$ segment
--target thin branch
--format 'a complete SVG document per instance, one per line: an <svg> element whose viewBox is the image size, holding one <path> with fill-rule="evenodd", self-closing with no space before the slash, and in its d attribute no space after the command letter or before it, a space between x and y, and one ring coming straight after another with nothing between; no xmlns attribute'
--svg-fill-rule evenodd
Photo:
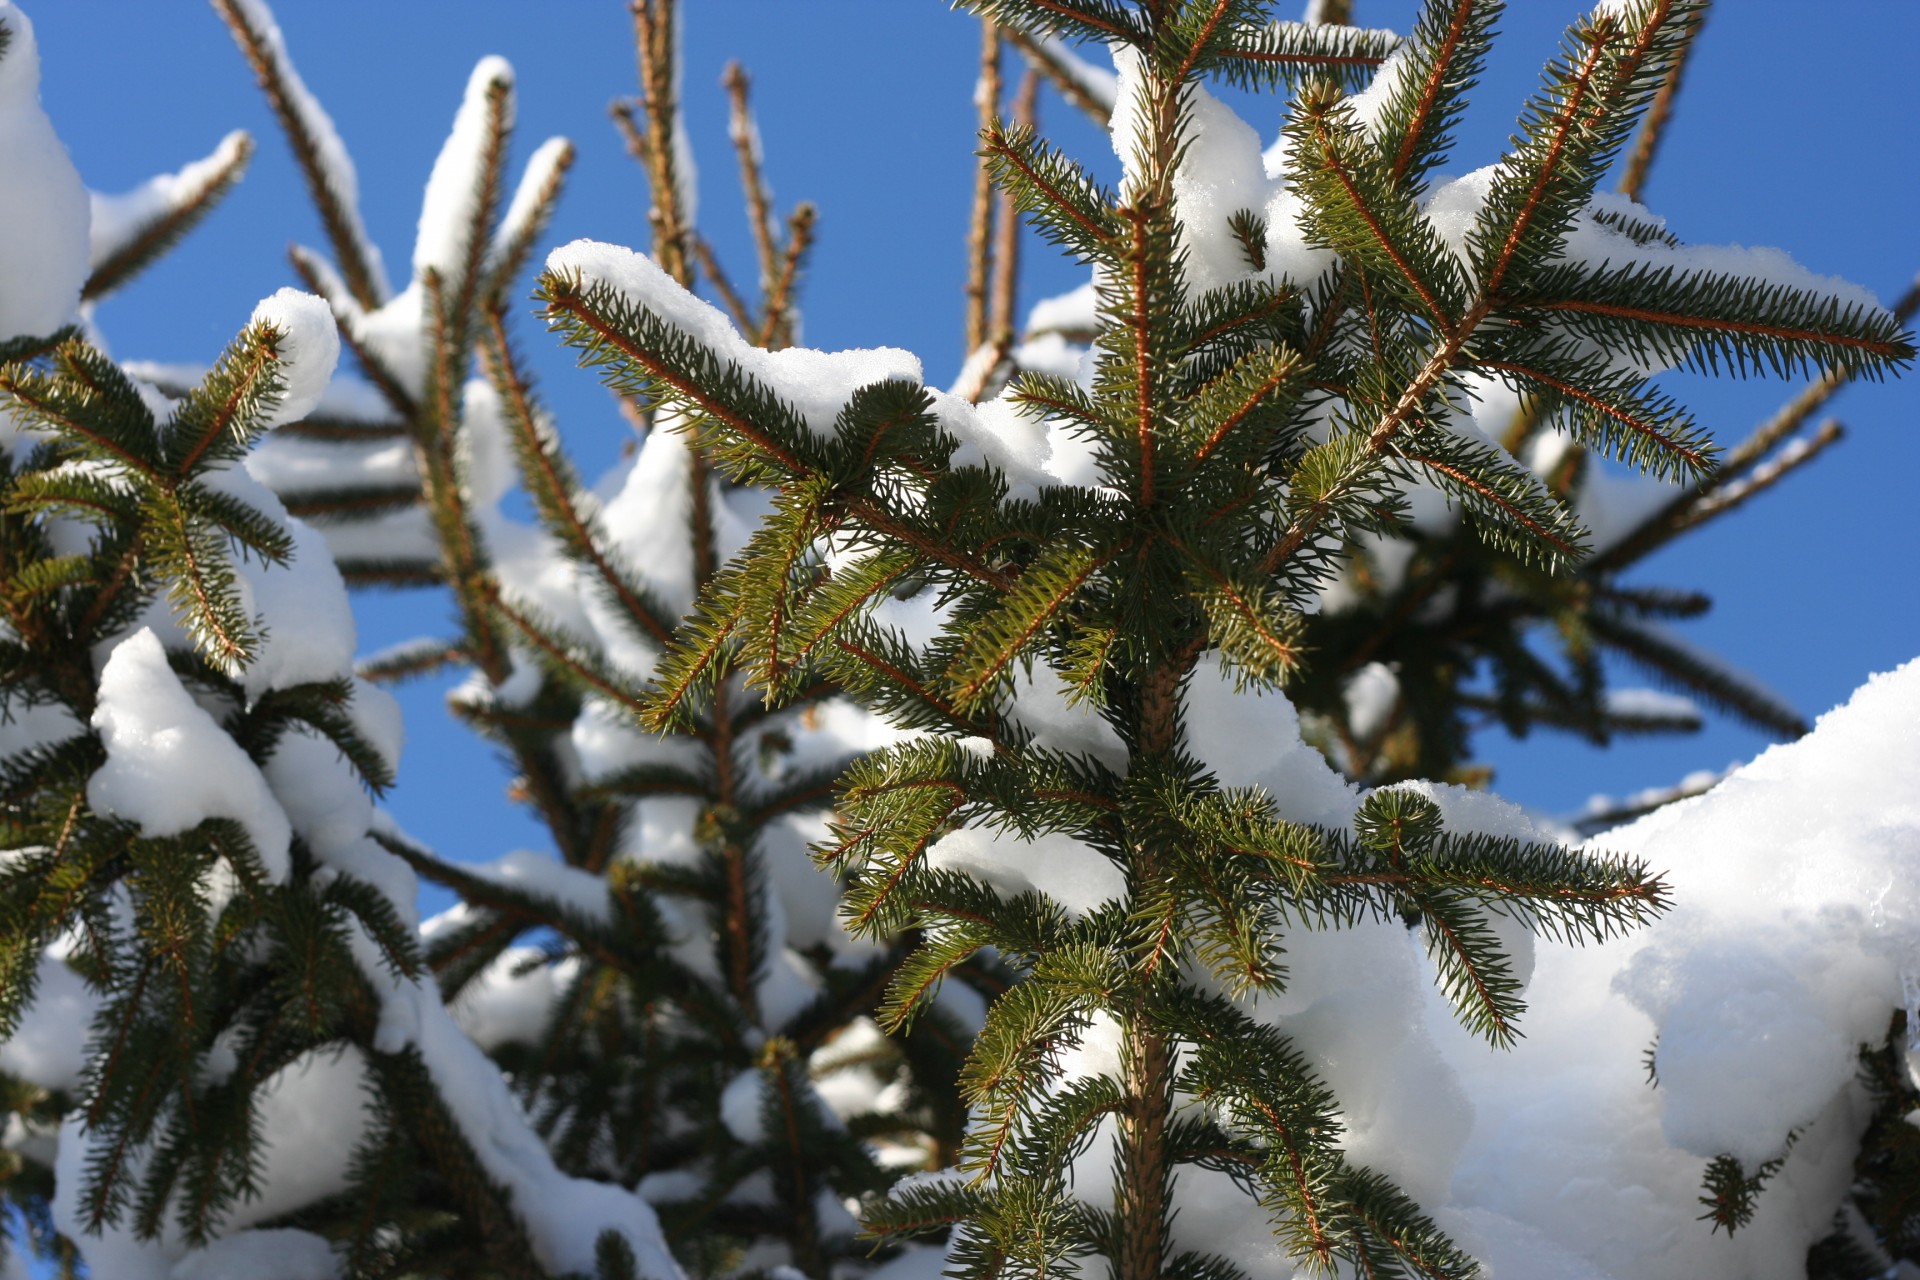
<svg viewBox="0 0 1920 1280"><path fill-rule="evenodd" d="M987 342L989 335L989 291L992 266L995 201L988 157L982 154L976 165L968 232L968 270L964 293L966 304L964 341L966 350L972 352ZM975 104L982 136L990 136L995 129L1003 90L1000 29L994 21L982 19L981 28L980 74L975 87Z"/></svg>
<svg viewBox="0 0 1920 1280"><path fill-rule="evenodd" d="M1687 32L1683 46L1651 102L1634 142L1619 184L1619 192L1638 202L1671 119L1674 102L1681 87L1684 72L1700 32L1704 28L1707 11L1703 8Z"/></svg>
<svg viewBox="0 0 1920 1280"><path fill-rule="evenodd" d="M779 251L775 235L773 215L764 176L758 129L749 104L750 80L741 65L735 61L727 64L722 81L730 101L729 133L739 161L742 189L747 208L748 220L760 263L760 285L763 295L769 294L778 273Z"/></svg>

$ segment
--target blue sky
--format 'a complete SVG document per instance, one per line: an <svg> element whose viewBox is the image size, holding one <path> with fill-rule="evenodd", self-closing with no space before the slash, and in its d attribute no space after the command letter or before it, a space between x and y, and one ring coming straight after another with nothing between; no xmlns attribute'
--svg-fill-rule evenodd
<svg viewBox="0 0 1920 1280"><path fill-rule="evenodd" d="M686 104L701 171L701 222L739 278L752 276L717 78L729 57L750 69L776 197L820 204L819 243L803 293L809 346L907 346L944 382L958 365L976 37L971 20L932 0L687 0L685 22ZM1812 270L1849 277L1891 299L1920 265L1912 218L1920 163L1909 62L1920 41L1920 7L1905 0L1847 0L1822 12L1785 0L1741 0L1712 14L1647 200L1686 241L1779 245ZM115 192L207 152L229 128L246 127L261 144L248 179L172 258L101 309L101 322L119 356L204 361L243 323L257 299L288 282L287 243L324 243L286 150L241 58L210 9L191 0L25 0L42 48L44 100L90 186ZM279 16L302 74L333 115L358 164L366 219L391 265L407 262L421 189L474 61L504 53L520 73L519 156L556 132L574 138L581 155L552 237L645 242L645 187L607 123L607 101L633 89L633 58L625 5L615 0L280 1ZM1833 705L1869 675L1920 655L1920 581L1911 511L1920 464L1920 379L1851 389L1833 405L1851 439L1777 492L1642 566L1637 582L1707 589L1718 607L1686 635L1763 679L1809 715ZM410 742L392 807L409 829L453 857L488 858L545 840L500 798L505 778L488 753L448 720L436 685L406 690ZM1593 791L1621 793L1755 754L1765 740L1719 720L1704 735L1595 750L1553 738L1480 744L1507 795L1554 811L1575 808ZM1575 3L1519 0L1453 157L1456 172L1492 161ZM529 319L519 333L589 475L613 459L626 429L591 375L575 371ZM1793 390L1787 384L1674 378L1672 386L1724 440L1736 440ZM448 630L441 599L363 598L363 646ZM1069 107L1049 101L1043 122L1069 152L1112 171L1111 150ZM1076 270L1042 248L1033 252L1024 304L1079 283ZM1357 0L1361 21L1405 30L1412 0ZM1278 128L1277 102L1246 110L1264 134Z"/></svg>

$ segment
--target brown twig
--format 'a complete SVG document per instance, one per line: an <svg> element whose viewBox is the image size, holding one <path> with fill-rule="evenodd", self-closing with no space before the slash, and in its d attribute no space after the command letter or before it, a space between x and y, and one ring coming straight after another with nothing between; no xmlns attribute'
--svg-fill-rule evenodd
<svg viewBox="0 0 1920 1280"><path fill-rule="evenodd" d="M770 293L779 270L780 252L776 239L772 209L764 177L763 160L758 143L758 129L750 108L749 97L750 81L738 61L728 64L722 77L730 102L729 134L738 158L744 199L760 265L760 285L763 295Z"/></svg>
<svg viewBox="0 0 1920 1280"><path fill-rule="evenodd" d="M1706 11L1703 7L1688 30L1684 44L1656 93L1638 131L1619 184L1619 192L1638 202L1672 116L1673 105L1681 85L1685 69L1699 34L1705 24Z"/></svg>
<svg viewBox="0 0 1920 1280"><path fill-rule="evenodd" d="M990 276L992 268L995 209L994 192L987 157L980 157L976 169L968 231L968 272L965 287L965 349L972 353L988 341ZM974 95L981 134L988 135L996 128L1002 91L1001 39L999 26L991 20L983 20L979 78Z"/></svg>

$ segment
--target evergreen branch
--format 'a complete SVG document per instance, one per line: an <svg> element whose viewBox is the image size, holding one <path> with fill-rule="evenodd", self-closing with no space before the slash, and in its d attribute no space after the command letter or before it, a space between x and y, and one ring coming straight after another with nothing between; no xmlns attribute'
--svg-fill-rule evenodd
<svg viewBox="0 0 1920 1280"><path fill-rule="evenodd" d="M1852 381L1856 371L1848 368L1835 368L1827 371L1737 446L1729 451L1718 476L1722 483L1732 480L1759 463L1772 449L1805 422L1838 391ZM1904 325L1920 310L1920 277L1917 277L1888 310L1895 322Z"/></svg>
<svg viewBox="0 0 1920 1280"><path fill-rule="evenodd" d="M1473 517L1476 532L1492 544L1504 547L1524 560L1536 560L1550 570L1583 557L1585 532L1568 509L1543 489L1532 473L1522 470L1490 446L1431 430L1411 439L1402 438L1390 446L1392 455L1416 464L1451 498L1458 500Z"/></svg>
<svg viewBox="0 0 1920 1280"><path fill-rule="evenodd" d="M685 248L692 229L684 199L674 140L679 121L676 8L672 0L640 0L630 5L640 81L640 104L647 125L640 157L646 168L653 203L654 255L664 270L684 287L693 282Z"/></svg>
<svg viewBox="0 0 1920 1280"><path fill-rule="evenodd" d="M727 362L645 308L633 306L602 285L582 290L580 283L544 273L537 296L545 303L549 326L562 332L567 343L583 350L582 363L605 363L607 352L617 352L653 386L663 388L696 413L720 425L795 479L820 468L799 450L809 428L798 414L750 375ZM725 387L724 397L710 388Z"/></svg>
<svg viewBox="0 0 1920 1280"><path fill-rule="evenodd" d="M995 195L995 242L992 253L992 276L989 289L987 333L999 343L1010 345L1016 330L1016 312L1021 271L1021 227L1012 193L1002 190ZM1030 66L1022 77L1012 103L1015 128L1036 129L1039 73Z"/></svg>
<svg viewBox="0 0 1920 1280"><path fill-rule="evenodd" d="M183 509L174 501L155 514L149 534L156 555L175 570L168 594L177 616L184 616L195 643L216 666L234 672L253 659L259 638L241 612L240 597L219 543L189 521Z"/></svg>
<svg viewBox="0 0 1920 1280"><path fill-rule="evenodd" d="M1311 76L1333 81L1348 89L1358 89L1393 49L1396 40L1387 33L1340 26L1273 22L1263 26L1256 24L1237 25L1229 34L1230 38L1198 63L1202 69L1219 71L1229 83L1254 90L1297 86Z"/></svg>
<svg viewBox="0 0 1920 1280"><path fill-rule="evenodd" d="M817 215L816 207L811 202L801 202L788 217L786 247L780 267L763 302L764 316L762 324L754 340L757 346L773 349L786 344L786 335L792 328L793 309L792 296L798 281L799 273L813 242L813 230Z"/></svg>
<svg viewBox="0 0 1920 1280"><path fill-rule="evenodd" d="M695 234L691 242L692 252L700 272L719 295L737 329L743 333L752 332L758 327L750 308L725 271L712 244L703 236Z"/></svg>
<svg viewBox="0 0 1920 1280"><path fill-rule="evenodd" d="M1666 479L1701 478L1712 472L1717 451L1689 415L1667 398L1647 391L1637 379L1612 375L1602 366L1567 366L1543 351L1529 362L1481 360L1478 367L1509 375L1525 390L1538 388L1576 409L1570 420L1575 438L1588 447L1602 447L1611 455Z"/></svg>
<svg viewBox="0 0 1920 1280"><path fill-rule="evenodd" d="M1695 653L1690 648L1651 625L1638 624L1595 609L1586 617L1587 626L1601 643L1751 725L1789 741L1804 735L1809 727L1799 715L1765 689Z"/></svg>
<svg viewBox="0 0 1920 1280"><path fill-rule="evenodd" d="M964 341L967 352L975 351L988 341L988 291L993 259L994 171L990 161L996 156L993 140L997 131L1002 95L1000 27L993 21L985 18L980 24L981 38L980 68L975 93L980 135L986 144L975 170L967 237L967 274L963 292L965 303Z"/></svg>
<svg viewBox="0 0 1920 1280"><path fill-rule="evenodd" d="M537 241L549 225L568 174L577 155L571 142L557 137L542 145L530 160L489 247L485 262L485 282L478 295L490 305L502 299L528 260Z"/></svg>
<svg viewBox="0 0 1920 1280"><path fill-rule="evenodd" d="M1271 348L1255 352L1235 365L1208 387L1195 406L1195 415L1201 422L1212 421L1214 425L1195 452L1195 461L1205 461L1235 429L1253 418L1257 411L1273 409L1275 396L1299 373L1297 352L1282 348Z"/></svg>
<svg viewBox="0 0 1920 1280"><path fill-rule="evenodd" d="M1031 128L1017 124L1010 128L995 122L981 132L982 152L988 173L1048 239L1087 261L1107 261L1112 257L1121 226L1113 212L1114 198L1078 165L1053 148L1038 141Z"/></svg>
<svg viewBox="0 0 1920 1280"><path fill-rule="evenodd" d="M279 344L287 335L278 333L269 323L251 325L225 350L209 376L176 406L169 430L161 439L160 459L171 464L175 477L183 479L193 474L210 451L217 457L236 457L250 441L259 415L278 402L284 385L274 367L280 361Z"/></svg>
<svg viewBox="0 0 1920 1280"><path fill-rule="evenodd" d="M1115 41L1138 46L1147 38L1133 13L1114 0L956 0L956 6L999 25L1036 37L1062 36L1105 43Z"/></svg>
<svg viewBox="0 0 1920 1280"><path fill-rule="evenodd" d="M1065 546L1044 549L990 613L980 619L942 677L953 688L952 705L963 714L979 709L1007 668L1031 646L1092 577L1126 550L1121 547L1101 552L1085 547Z"/></svg>
<svg viewBox="0 0 1920 1280"><path fill-rule="evenodd" d="M1682 85L1684 73L1700 32L1704 27L1708 10L1703 7L1687 28L1680 51L1673 60L1651 101L1629 154L1617 189L1630 199L1640 202L1651 169L1670 122L1674 102Z"/></svg>
<svg viewBox="0 0 1920 1280"><path fill-rule="evenodd" d="M513 627L552 668L570 680L622 707L637 717L649 714L648 703L623 685L597 660L591 647L567 635L551 623L535 618L527 608L510 602L493 578L487 577L480 582L480 592L488 607Z"/></svg>
<svg viewBox="0 0 1920 1280"><path fill-rule="evenodd" d="M1712 500L1718 489L1732 483L1759 464L1769 453L1857 375L1851 367L1829 369L1729 452L1715 474L1676 496L1594 558L1592 568L1615 570L1628 566L1664 544L1689 525L1689 512L1699 503ZM1889 310L1894 322L1904 325L1920 307L1920 280L1915 280ZM1830 441L1822 441L1818 447L1823 450Z"/></svg>
<svg viewBox="0 0 1920 1280"><path fill-rule="evenodd" d="M436 561L423 559L392 558L342 557L335 560L344 580L350 587L385 587L394 589L442 585L448 580L444 567Z"/></svg>
<svg viewBox="0 0 1920 1280"><path fill-rule="evenodd" d="M33 420L50 429L80 439L133 474L155 482L161 478L160 467L145 454L157 447L150 414L144 422L117 423L109 419L97 419L85 401L76 402L51 378L23 364L0 365L0 394Z"/></svg>
<svg viewBox="0 0 1920 1280"><path fill-rule="evenodd" d="M280 495L290 515L315 524L347 523L420 505L423 490L416 484L407 483L387 486L361 486L339 489L309 489L286 492Z"/></svg>
<svg viewBox="0 0 1920 1280"><path fill-rule="evenodd" d="M1311 238L1359 264L1366 273L1392 288L1409 290L1440 333L1450 335L1466 310L1466 285L1453 256L1392 174L1382 167L1337 93L1329 86L1304 98L1290 127L1296 167L1306 169L1307 180L1301 185L1308 204L1303 226Z"/></svg>
<svg viewBox="0 0 1920 1280"><path fill-rule="evenodd" d="M1503 7L1502 0L1441 0L1425 5L1406 44L1414 68L1424 65L1417 94L1407 103L1404 77L1387 115L1392 124L1381 140L1391 146L1394 133L1400 136L1386 170L1391 181L1417 180L1445 158L1465 97L1482 70L1492 28Z"/></svg>
<svg viewBox="0 0 1920 1280"><path fill-rule="evenodd" d="M1735 510L1813 460L1844 438L1845 430L1837 420L1828 419L1809 435L1793 442L1743 480L1717 488L1696 502L1676 524L1675 535Z"/></svg>
<svg viewBox="0 0 1920 1280"><path fill-rule="evenodd" d="M1529 241L1534 222L1562 168L1562 154L1569 149L1571 136L1585 109L1610 41L1602 33L1581 33L1586 49L1584 58L1554 90L1559 106L1546 123L1546 136L1535 141L1540 156L1525 165L1533 173L1531 182L1518 198L1499 245L1481 271L1482 293L1491 297L1500 289L1521 250ZM1480 223L1485 226L1496 208L1494 196L1490 195Z"/></svg>
<svg viewBox="0 0 1920 1280"><path fill-rule="evenodd" d="M619 968L622 963L617 938L600 922L559 897L548 895L532 882L503 880L481 875L438 857L417 844L375 832L373 838L424 878L457 891L463 900L530 924L556 930L601 962Z"/></svg>
<svg viewBox="0 0 1920 1280"><path fill-rule="evenodd" d="M730 61L723 72L722 83L728 94L730 110L728 132L738 160L741 187L747 210L747 219L757 252L760 269L760 287L764 297L772 292L780 255L774 232L773 214L764 177L758 127L749 104L750 82L740 62ZM740 328L744 331L753 326L743 321ZM709 279L717 279L713 271L708 270Z"/></svg>
<svg viewBox="0 0 1920 1280"><path fill-rule="evenodd" d="M1086 114L1097 128L1104 130L1110 128L1112 106L1094 93L1050 40L1037 38L1021 30L1011 29L1006 32L1006 37L1032 66L1046 77L1063 98Z"/></svg>
<svg viewBox="0 0 1920 1280"><path fill-rule="evenodd" d="M362 223L351 168L330 119L300 78L287 53L281 34L263 0L211 0L246 58L284 131L326 231L350 293L361 308L371 311L384 304L387 289L378 255Z"/></svg>
<svg viewBox="0 0 1920 1280"><path fill-rule="evenodd" d="M1547 313L1575 317L1581 333L1643 361L1678 359L1691 368L1718 374L1723 359L1737 375L1768 370L1785 377L1801 370L1845 370L1856 376L1879 377L1887 366L1902 367L1914 360L1914 346L1886 312L1791 287L1708 272L1644 266L1602 271L1566 266L1552 270L1552 278L1503 298L1503 305L1528 313Z"/></svg>
<svg viewBox="0 0 1920 1280"><path fill-rule="evenodd" d="M424 638L389 647L360 660L355 665L356 675L377 684L394 683L420 675L432 674L465 659L458 643Z"/></svg>
<svg viewBox="0 0 1920 1280"><path fill-rule="evenodd" d="M582 490L514 357L500 310L487 307L480 342L482 355L503 404L521 472L548 528L575 559L590 568L623 612L663 646L672 640L672 631L663 609L645 596L627 572L613 565L596 522L582 510L575 496Z"/></svg>
<svg viewBox="0 0 1920 1280"><path fill-rule="evenodd" d="M102 254L97 253L81 291L82 301L93 301L112 293L154 262L204 219L242 177L253 154L254 142L245 132L236 131L210 156L168 180L156 178L165 204L124 234Z"/></svg>
<svg viewBox="0 0 1920 1280"><path fill-rule="evenodd" d="M352 353L365 376L379 391L398 419L409 422L418 414L418 406L413 393L394 370L372 350L359 334L358 327L366 313L353 298L345 293L346 285L331 268L311 250L296 245L289 248L289 260L295 272L309 291L326 300L335 317L336 325L343 347Z"/></svg>

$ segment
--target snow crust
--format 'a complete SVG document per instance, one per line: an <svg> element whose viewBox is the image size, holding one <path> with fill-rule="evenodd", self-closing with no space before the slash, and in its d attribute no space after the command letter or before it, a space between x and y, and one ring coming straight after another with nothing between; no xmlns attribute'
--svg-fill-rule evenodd
<svg viewBox="0 0 1920 1280"><path fill-rule="evenodd" d="M511 128L513 117L513 70L504 58L489 56L479 60L472 72L450 133L431 171L421 209L413 257L415 276L436 270L448 284L464 276L476 212L482 195L482 182L495 120L488 104L492 94L504 92L503 114L497 124Z"/></svg>
<svg viewBox="0 0 1920 1280"><path fill-rule="evenodd" d="M127 192L116 194L89 193L91 214L89 267L95 269L158 221L201 199L221 171L228 169L250 144L249 134L242 130L233 130L224 137L212 153L171 173L159 174Z"/></svg>
<svg viewBox="0 0 1920 1280"><path fill-rule="evenodd" d="M47 336L73 319L89 268L89 204L87 190L39 100L40 64L32 23L11 0L0 0L0 20L12 37L0 65L0 193L0 282L0 344L21 336Z"/></svg>
<svg viewBox="0 0 1920 1280"><path fill-rule="evenodd" d="M268 417L268 426L277 426L304 418L319 404L339 359L340 343L333 315L322 298L291 288L283 288L257 305L250 323L270 325L280 337L278 371L284 385L279 403Z"/></svg>
<svg viewBox="0 0 1920 1280"><path fill-rule="evenodd" d="M285 38L265 0L234 0L250 29L257 33L266 58L272 63L287 94L289 107L313 142L319 167L344 219L347 232L371 271L375 293L383 298L391 292L379 250L369 237L360 213L357 170L330 116L300 76L287 51Z"/></svg>
<svg viewBox="0 0 1920 1280"><path fill-rule="evenodd" d="M244 827L268 877L283 883L289 872L290 823L251 759L194 700L168 665L162 643L150 628L144 628L115 646L100 675L98 702L90 723L102 737L108 760L90 779L86 795L93 809L134 821L148 838L178 835L211 818L230 818Z"/></svg>

